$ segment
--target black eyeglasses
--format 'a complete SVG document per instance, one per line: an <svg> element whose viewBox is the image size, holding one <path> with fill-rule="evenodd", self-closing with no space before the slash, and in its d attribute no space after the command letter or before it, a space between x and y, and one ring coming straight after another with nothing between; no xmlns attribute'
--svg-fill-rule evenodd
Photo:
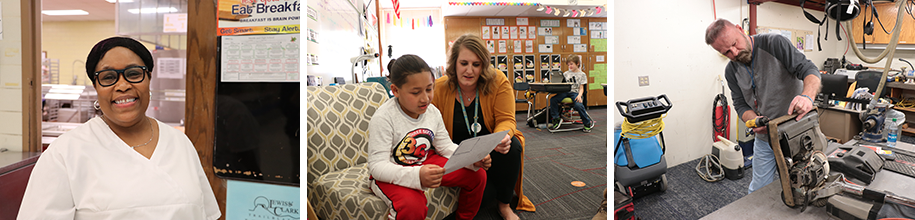
<svg viewBox="0 0 915 220"><path fill-rule="evenodd" d="M146 77L147 73L147 66L134 66L119 70L103 70L95 72L96 81L99 85L103 87L107 87L116 84L121 77L119 75L123 75L126 80L131 83L139 83L144 81Z"/></svg>

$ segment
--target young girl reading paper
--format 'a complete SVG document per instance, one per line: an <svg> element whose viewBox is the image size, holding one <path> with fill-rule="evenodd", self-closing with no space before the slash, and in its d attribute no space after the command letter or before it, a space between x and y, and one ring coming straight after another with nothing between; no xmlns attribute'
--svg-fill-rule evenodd
<svg viewBox="0 0 915 220"><path fill-rule="evenodd" d="M427 214L426 198L423 191L428 188L444 186L461 188L455 218L460 219L472 219L479 209L486 181L486 172L478 168L486 169L492 164L489 155L475 163L445 175L444 165L455 151L458 146L451 141L443 123L440 111L432 103L434 78L428 65L420 57L413 55L405 55L390 61L388 66L391 89L395 97L382 104L374 115L369 125L369 152L368 165L371 175L370 179L373 192L384 200L390 209L388 219L424 219Z"/></svg>

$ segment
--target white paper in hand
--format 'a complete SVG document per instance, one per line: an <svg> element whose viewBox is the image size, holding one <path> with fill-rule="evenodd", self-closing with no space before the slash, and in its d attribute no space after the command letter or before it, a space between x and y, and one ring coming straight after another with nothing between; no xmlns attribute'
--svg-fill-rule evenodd
<svg viewBox="0 0 915 220"><path fill-rule="evenodd" d="M460 144L448 161L444 166L445 174L447 174L472 164L483 159L487 155L497 146L506 135L508 131L504 131L495 133L476 137L464 140Z"/></svg>

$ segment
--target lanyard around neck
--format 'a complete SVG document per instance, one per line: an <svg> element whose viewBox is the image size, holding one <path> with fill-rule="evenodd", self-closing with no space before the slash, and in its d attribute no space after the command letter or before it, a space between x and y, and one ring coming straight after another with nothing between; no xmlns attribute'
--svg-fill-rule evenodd
<svg viewBox="0 0 915 220"><path fill-rule="evenodd" d="M473 138L477 136L478 129L472 129L471 125L468 120L467 113L465 106L463 102L462 92L458 86L459 98L459 102L460 102L466 126L467 126L468 132L469 133L473 135ZM475 89L476 100L475 98L476 101L474 105L474 122L473 127L475 128L481 125L477 122L478 118L479 95L479 93Z"/></svg>

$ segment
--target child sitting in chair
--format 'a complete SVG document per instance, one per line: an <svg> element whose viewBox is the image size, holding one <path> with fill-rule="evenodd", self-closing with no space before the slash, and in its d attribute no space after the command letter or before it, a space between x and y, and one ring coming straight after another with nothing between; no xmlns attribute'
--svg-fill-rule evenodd
<svg viewBox="0 0 915 220"><path fill-rule="evenodd" d="M585 86L588 82L587 77L584 72L580 69L581 59L579 55L575 55L573 54L568 57L566 62L569 70L563 73L564 81L572 83L574 84L569 92L557 94L550 98L550 110L549 112L552 119L552 125L550 125L550 130L555 130L559 128L562 122L559 110L559 102L567 97L573 99L573 107L579 114L581 116L584 127L584 132L590 132L594 125L583 104L582 93L584 90Z"/></svg>
<svg viewBox="0 0 915 220"><path fill-rule="evenodd" d="M440 112L432 103L434 80L430 67L420 57L413 55L404 55L399 58L391 60L389 64L391 89L395 97L382 104L374 115L369 124L368 168L371 174L370 179L372 191L384 201L390 209L388 219L426 219L428 208L424 190L441 186L460 187L456 215L456 219L473 219L480 207L486 182L486 172L478 168L488 169L491 165L490 155L486 155L482 160L446 175L443 167L459 146L452 142L446 129Z"/></svg>

